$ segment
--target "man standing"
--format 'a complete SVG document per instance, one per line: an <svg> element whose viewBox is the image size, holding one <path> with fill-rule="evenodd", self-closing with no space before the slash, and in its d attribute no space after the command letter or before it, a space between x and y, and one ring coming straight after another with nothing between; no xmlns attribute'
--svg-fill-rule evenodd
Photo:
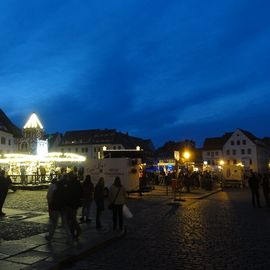
<svg viewBox="0 0 270 270"><path fill-rule="evenodd" d="M10 178L6 178L5 176L5 172L4 170L0 170L0 217L2 217L6 215L7 214L3 213L2 208L5 201L6 197L8 193L8 189L9 189L11 185L11 181Z"/></svg>
<svg viewBox="0 0 270 270"><path fill-rule="evenodd" d="M249 179L248 181L249 185L252 195L252 201L253 207L257 207L256 206L260 208L261 207L260 202L259 182L259 179L257 175L251 170L250 173Z"/></svg>

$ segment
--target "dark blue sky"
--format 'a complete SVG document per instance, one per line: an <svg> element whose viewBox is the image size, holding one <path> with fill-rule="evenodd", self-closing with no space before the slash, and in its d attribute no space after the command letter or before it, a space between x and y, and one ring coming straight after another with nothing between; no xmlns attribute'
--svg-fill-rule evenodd
<svg viewBox="0 0 270 270"><path fill-rule="evenodd" d="M269 106L270 94L270 38L269 1L233 0L220 1L212 0L167 1L159 0L39 0L5 0L0 2L0 85L1 97L0 106L16 125L22 127L33 110L37 113L48 133L82 129L113 128L139 137L152 139L156 147L168 140L194 139L200 147L205 137L220 136L225 132L240 128L248 130L258 137L270 136Z"/></svg>

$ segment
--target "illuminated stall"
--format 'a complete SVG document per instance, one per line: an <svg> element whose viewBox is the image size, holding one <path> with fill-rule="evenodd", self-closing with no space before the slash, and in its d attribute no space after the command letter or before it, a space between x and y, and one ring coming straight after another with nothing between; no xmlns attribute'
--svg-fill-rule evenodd
<svg viewBox="0 0 270 270"><path fill-rule="evenodd" d="M71 153L64 153L54 152L41 155L17 154L5 154L0 156L0 165L7 173L11 178L14 183L29 184L41 184L50 181L52 177L59 175L60 171L62 167L72 170L74 167L79 165L87 159L83 156Z"/></svg>
<svg viewBox="0 0 270 270"><path fill-rule="evenodd" d="M48 141L44 138L46 138L43 126L35 113L32 113L22 130L22 138L17 139L18 153L7 153L0 155L0 167L10 176L13 183L16 183L26 185L32 184L33 185L42 184L51 180L53 176L58 176L62 167L66 168L70 170L84 162L87 159L83 156L71 153L60 153L58 152L48 153Z"/></svg>

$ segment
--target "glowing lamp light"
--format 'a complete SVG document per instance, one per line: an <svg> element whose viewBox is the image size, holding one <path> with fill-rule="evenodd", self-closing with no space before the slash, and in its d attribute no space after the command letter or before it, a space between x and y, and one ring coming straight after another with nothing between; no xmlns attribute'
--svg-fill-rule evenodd
<svg viewBox="0 0 270 270"><path fill-rule="evenodd" d="M107 149L107 147L105 146L103 146L103 151L106 151Z"/></svg>
<svg viewBox="0 0 270 270"><path fill-rule="evenodd" d="M220 160L219 163L222 167L224 165L224 161L222 160Z"/></svg>
<svg viewBox="0 0 270 270"><path fill-rule="evenodd" d="M203 162L204 165L208 165L208 162L206 161Z"/></svg>
<svg viewBox="0 0 270 270"><path fill-rule="evenodd" d="M186 150L183 154L183 156L185 159L189 159L190 157L190 153L187 151Z"/></svg>
<svg viewBox="0 0 270 270"><path fill-rule="evenodd" d="M136 150L139 151L140 151L140 146L136 146Z"/></svg>

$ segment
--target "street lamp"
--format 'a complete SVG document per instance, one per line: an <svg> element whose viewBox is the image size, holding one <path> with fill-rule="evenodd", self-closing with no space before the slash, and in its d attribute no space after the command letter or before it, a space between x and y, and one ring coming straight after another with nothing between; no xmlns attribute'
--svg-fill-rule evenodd
<svg viewBox="0 0 270 270"><path fill-rule="evenodd" d="M184 159L188 160L189 159L191 155L190 152L186 151L183 153L183 155Z"/></svg>
<svg viewBox="0 0 270 270"><path fill-rule="evenodd" d="M224 165L224 161L222 160L219 161L220 166L223 166Z"/></svg>

